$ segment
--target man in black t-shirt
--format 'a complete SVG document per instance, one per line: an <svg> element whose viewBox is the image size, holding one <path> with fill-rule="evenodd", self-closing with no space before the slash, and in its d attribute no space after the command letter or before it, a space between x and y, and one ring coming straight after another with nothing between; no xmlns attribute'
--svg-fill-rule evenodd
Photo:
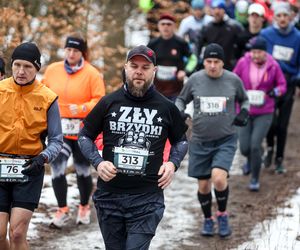
<svg viewBox="0 0 300 250"><path fill-rule="evenodd" d="M79 145L82 152L95 168L99 176L96 191L93 197L97 211L98 220L105 243L106 249L148 249L152 238L164 212L164 200L163 191L171 182L174 174L187 151L187 144L185 133L187 128L176 106L155 90L153 86L153 81L156 70L156 60L155 53L147 47L142 45L132 49L128 54L125 66L125 81L123 86L118 90L102 98L90 113L84 121L84 126L79 135ZM103 135L103 157L100 156L94 142L97 136L101 131ZM168 138L172 146L168 162L163 163L163 148Z"/></svg>
<svg viewBox="0 0 300 250"><path fill-rule="evenodd" d="M158 29L160 33L160 36L151 40L147 46L155 52L157 56L157 71L156 76L154 82L156 89L165 96L174 102L180 92L183 86L183 82L186 75L192 73L195 68L197 64L197 60L196 55L192 54L191 50L187 42L180 37L175 34L175 27L176 29L175 19L172 15L164 14L160 16L158 23Z"/></svg>

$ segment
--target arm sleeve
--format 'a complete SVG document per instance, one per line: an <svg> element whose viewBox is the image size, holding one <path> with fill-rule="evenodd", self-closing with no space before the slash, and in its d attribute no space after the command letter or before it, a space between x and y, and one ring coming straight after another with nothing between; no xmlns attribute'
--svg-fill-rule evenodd
<svg viewBox="0 0 300 250"><path fill-rule="evenodd" d="M56 101L52 104L47 113L47 120L48 130L47 128L48 136L48 144L45 150L42 151L42 154L46 156L48 160L48 162L50 162L55 159L61 150L62 149L63 141L63 137L61 123L59 109L57 100L54 100Z"/></svg>
<svg viewBox="0 0 300 250"><path fill-rule="evenodd" d="M285 94L287 89L287 83L283 73L281 69L277 63L276 66L276 89L279 91L280 95L281 96Z"/></svg>
<svg viewBox="0 0 300 250"><path fill-rule="evenodd" d="M196 45L196 56L199 58L201 56L201 52L203 47L205 44L205 38L206 28L206 24L198 34Z"/></svg>
<svg viewBox="0 0 300 250"><path fill-rule="evenodd" d="M79 135L78 142L80 149L82 153L89 161L96 170L97 168L97 167L100 163L101 162L105 160L100 156L100 155L98 150L94 142L94 135L91 134L86 128L87 127L83 127L80 132Z"/></svg>
<svg viewBox="0 0 300 250"><path fill-rule="evenodd" d="M198 62L197 58L195 54L191 54L189 58L188 59L187 63L185 67L185 71L189 73L193 71L194 71L194 70L196 67Z"/></svg>
<svg viewBox="0 0 300 250"><path fill-rule="evenodd" d="M241 80L237 76L237 99L239 104L241 108L242 109L246 109L248 112L250 108L250 105L248 97L245 89Z"/></svg>
<svg viewBox="0 0 300 250"><path fill-rule="evenodd" d="M183 19L180 24L179 26L178 33L177 32L178 36L179 36L183 38L184 38L184 37L187 32L187 24L185 20Z"/></svg>
<svg viewBox="0 0 300 250"><path fill-rule="evenodd" d="M105 114L105 112L107 108L104 104L104 99L102 99L92 110L83 122L84 126L79 133L78 142L80 148L82 153L96 169L100 162L104 160L100 155L96 146L94 142L98 135L102 132L103 128L103 122Z"/></svg>
<svg viewBox="0 0 300 250"><path fill-rule="evenodd" d="M181 112L185 110L188 103L192 101L191 86L190 82L191 78L190 78L184 86L181 92L177 98L176 99L175 104L179 110Z"/></svg>
<svg viewBox="0 0 300 250"><path fill-rule="evenodd" d="M175 172L180 166L180 164L187 152L188 148L188 143L185 135L184 135L181 140L172 145L170 151L169 161L171 161L175 166Z"/></svg>

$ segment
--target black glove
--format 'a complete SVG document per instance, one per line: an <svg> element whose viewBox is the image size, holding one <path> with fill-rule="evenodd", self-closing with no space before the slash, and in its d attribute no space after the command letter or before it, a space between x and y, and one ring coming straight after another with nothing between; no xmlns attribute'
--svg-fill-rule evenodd
<svg viewBox="0 0 300 250"><path fill-rule="evenodd" d="M187 113L186 113L183 111L180 112L182 118L183 118L184 121L188 119L191 119L191 116Z"/></svg>
<svg viewBox="0 0 300 250"><path fill-rule="evenodd" d="M233 125L240 126L246 126L248 121L249 115L247 110L246 109L242 109L239 114L237 114L233 121Z"/></svg>
<svg viewBox="0 0 300 250"><path fill-rule="evenodd" d="M268 96L274 98L279 96L279 92L277 88L275 88L273 89L268 92L267 93Z"/></svg>
<svg viewBox="0 0 300 250"><path fill-rule="evenodd" d="M22 167L24 168L21 172L22 174L30 176L36 176L42 173L42 172L44 168L44 164L46 161L46 157L43 155L41 154L31 159L25 163Z"/></svg>

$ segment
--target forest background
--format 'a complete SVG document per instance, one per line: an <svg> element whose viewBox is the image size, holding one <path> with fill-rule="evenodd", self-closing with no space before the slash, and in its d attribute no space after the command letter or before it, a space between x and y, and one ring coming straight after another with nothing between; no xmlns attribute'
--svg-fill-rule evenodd
<svg viewBox="0 0 300 250"><path fill-rule="evenodd" d="M125 33L124 24L127 19L134 14L143 13L138 7L138 0L62 0L0 0L0 56L3 57L7 64L6 68L7 76L11 74L9 61L12 52L15 47L22 42L26 41L35 42L41 50L42 56L42 66L41 73L43 73L47 65L55 61L63 60L63 50L66 37L71 33L75 31L80 31L86 38L88 42L89 52L89 61L104 75L106 86L106 92L109 93L119 87L121 82L121 69L124 63L126 53L128 49L125 46ZM147 29L150 31L151 37L158 35L156 28L156 22L160 14L164 12L170 12L174 14L179 24L180 20L188 14L189 10L189 6L188 1L155 0L151 10L144 13L145 17Z"/></svg>

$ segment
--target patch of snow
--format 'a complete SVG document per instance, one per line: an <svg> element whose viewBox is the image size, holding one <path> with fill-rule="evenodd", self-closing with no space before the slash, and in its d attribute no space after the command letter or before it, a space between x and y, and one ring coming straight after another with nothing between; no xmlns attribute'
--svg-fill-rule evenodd
<svg viewBox="0 0 300 250"><path fill-rule="evenodd" d="M276 219L272 220L266 220L259 224L251 231L250 236L252 240L242 244L235 249L239 250L250 249L263 250L268 249L289 250L300 249L300 242L299 238L300 230L299 225L300 218L299 214L300 208L300 189L298 189L296 195L286 202L286 207L277 209L278 215Z"/></svg>

